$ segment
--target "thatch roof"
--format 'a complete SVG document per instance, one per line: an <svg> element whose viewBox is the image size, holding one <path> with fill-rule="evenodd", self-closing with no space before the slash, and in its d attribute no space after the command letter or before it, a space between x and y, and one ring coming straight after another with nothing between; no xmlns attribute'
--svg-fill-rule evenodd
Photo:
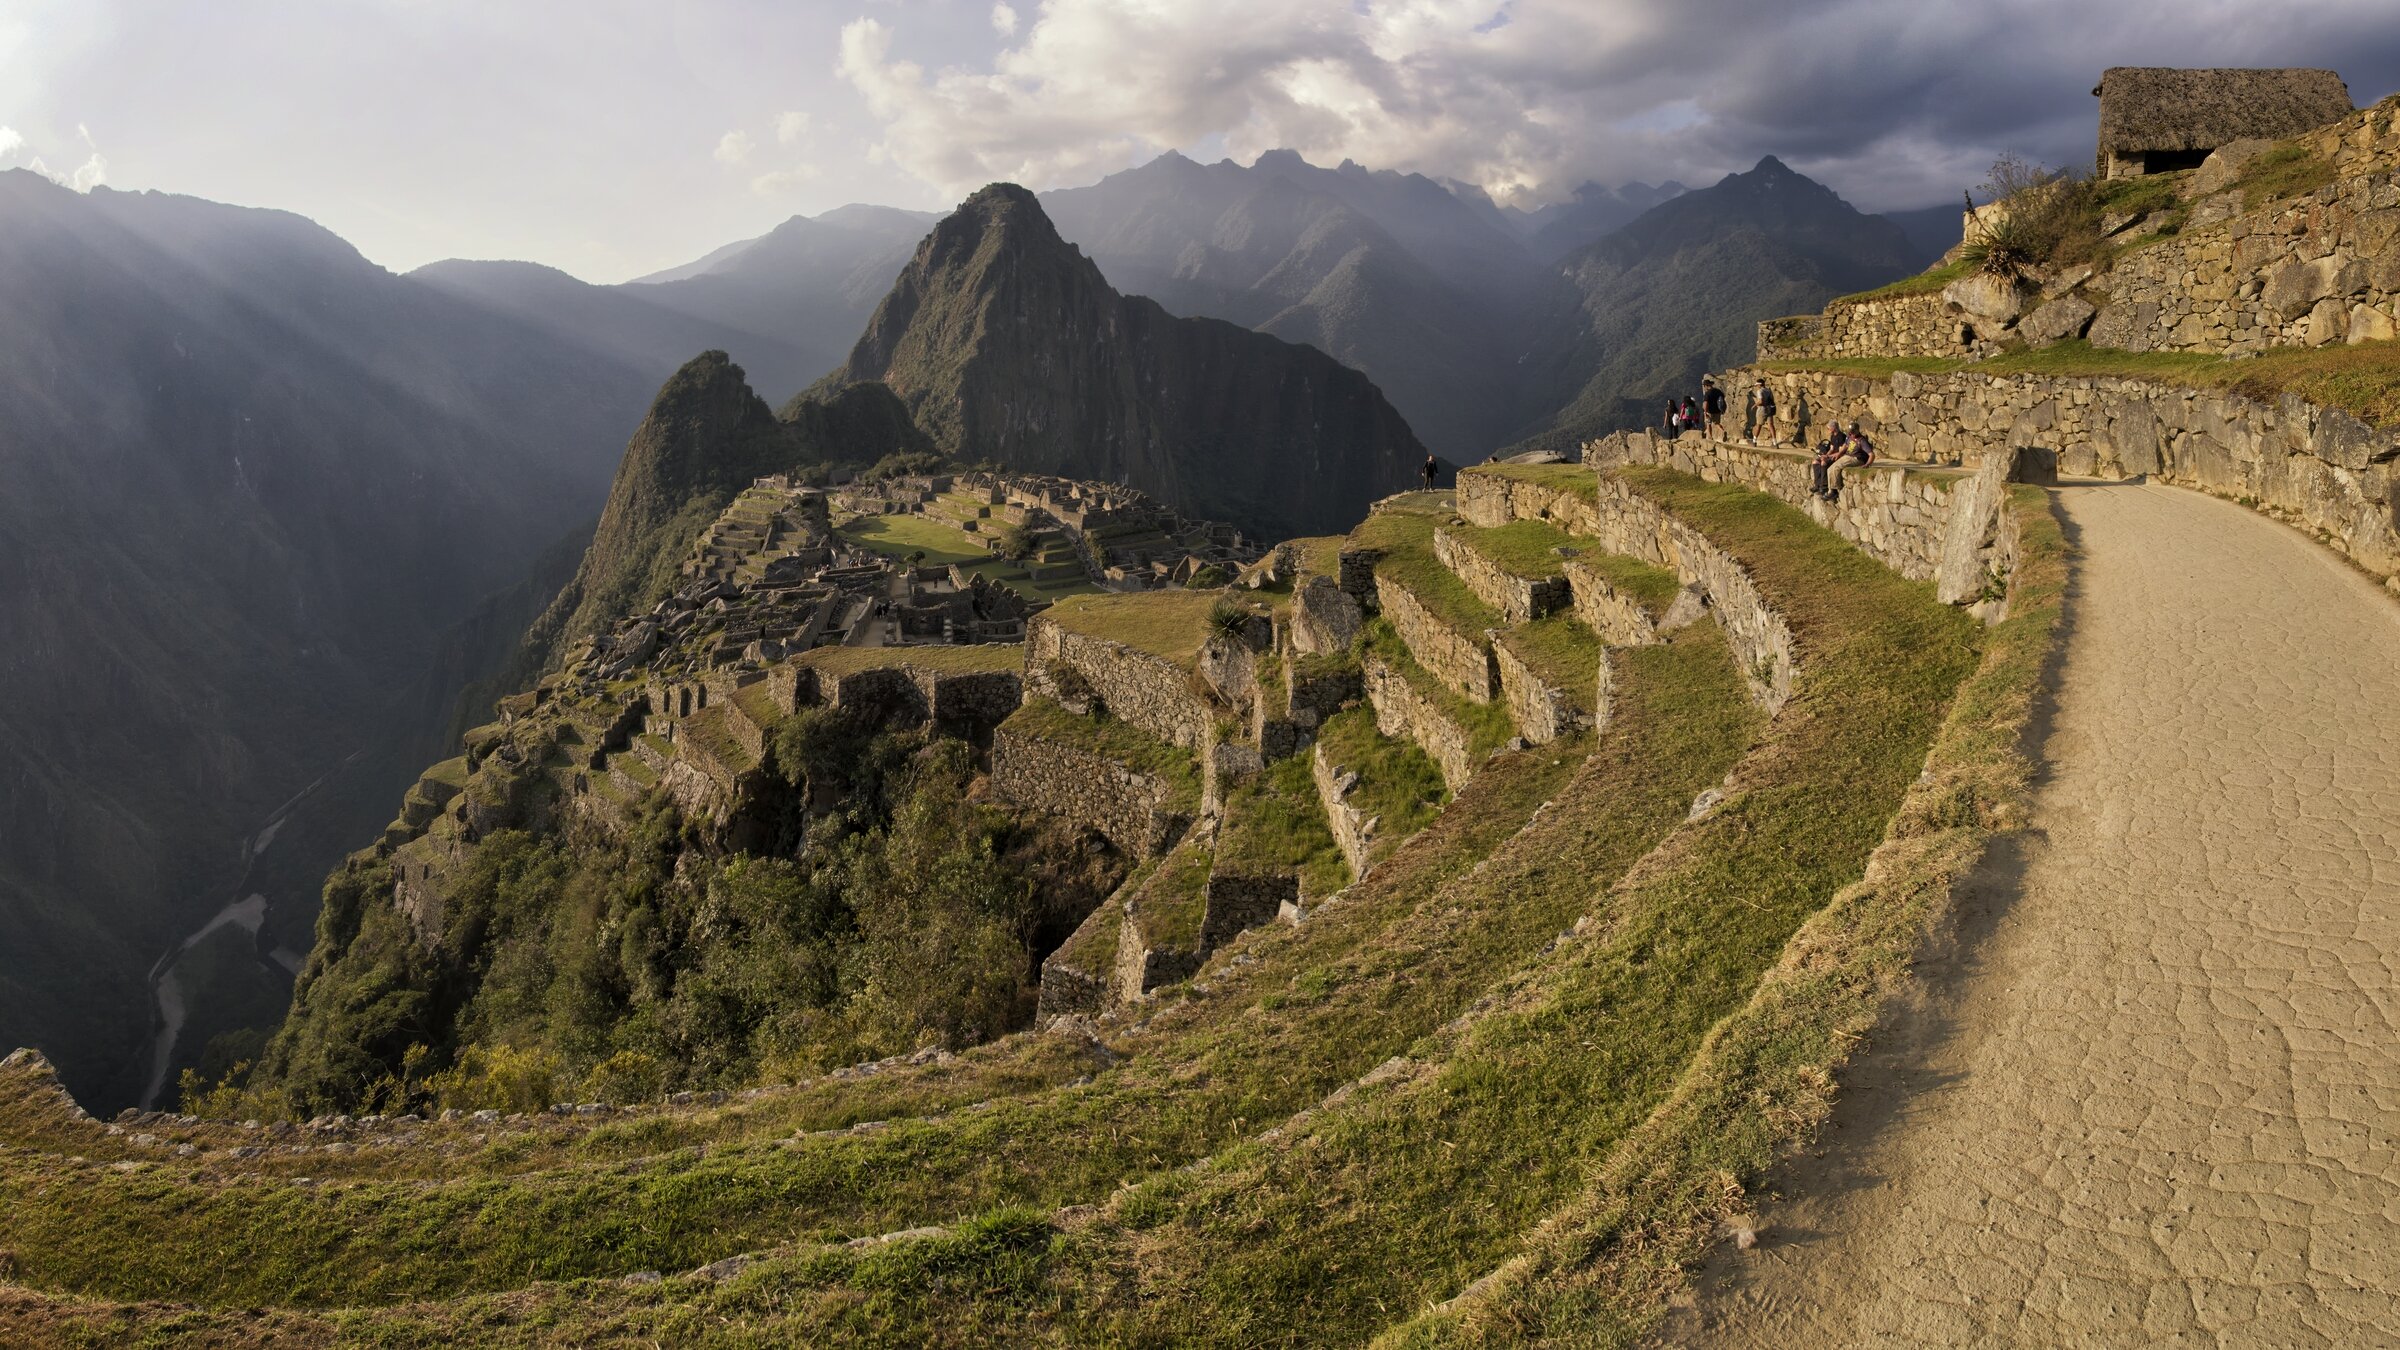
<svg viewBox="0 0 2400 1350"><path fill-rule="evenodd" d="M2283 140L2340 119L2354 111L2347 87L2335 71L2319 69L2197 69L2120 67L2106 69L2094 94L2100 97L2099 148L2102 154L2208 150L2244 138Z"/></svg>

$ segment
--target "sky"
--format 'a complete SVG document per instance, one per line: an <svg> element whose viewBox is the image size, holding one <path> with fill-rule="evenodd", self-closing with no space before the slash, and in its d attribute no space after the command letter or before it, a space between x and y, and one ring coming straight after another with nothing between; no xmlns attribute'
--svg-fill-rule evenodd
<svg viewBox="0 0 2400 1350"><path fill-rule="evenodd" d="M995 178L1042 189L1081 184L1173 149L1207 160L1290 146L1319 164L1343 160L1471 182L1520 207L1558 199L1586 181L1711 181L1771 153L1871 211L1954 201L2002 151L2054 164L2090 162L2099 72L2108 65L2313 65L2338 69L2362 106L2400 88L2400 3L2389 0L1287 0L0 0L0 168L34 168L78 188L155 189L307 214L394 271L449 257L530 259L606 283L681 263L789 218L859 201L938 210Z"/></svg>

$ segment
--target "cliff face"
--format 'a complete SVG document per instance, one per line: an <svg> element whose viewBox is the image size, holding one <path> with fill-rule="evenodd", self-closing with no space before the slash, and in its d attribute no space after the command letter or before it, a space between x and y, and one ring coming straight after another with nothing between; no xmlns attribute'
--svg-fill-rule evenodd
<svg viewBox="0 0 2400 1350"><path fill-rule="evenodd" d="M1021 470L1131 483L1192 514L1228 519L1267 537L1326 532L1352 522L1368 501L1404 486L1426 452L1371 381L1318 351L1214 320L1176 318L1148 299L1118 295L1089 260L1061 239L1031 194L1011 184L983 188L935 228L878 309L845 365L821 389L852 381L882 381L899 396L940 450L970 460L990 459Z"/></svg>

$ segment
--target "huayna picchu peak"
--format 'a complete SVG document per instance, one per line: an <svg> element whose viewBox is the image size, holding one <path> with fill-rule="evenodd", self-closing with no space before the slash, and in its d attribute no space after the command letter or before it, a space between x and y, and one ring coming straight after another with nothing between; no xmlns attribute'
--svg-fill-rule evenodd
<svg viewBox="0 0 2400 1350"><path fill-rule="evenodd" d="M1482 12L997 5L985 11L554 12L533 28L408 5L266 28L238 4L172 31L34 18L1 93L0 274L0 1044L0 1236L0 1347L1221 1346L2369 1346L2399 1327L2400 814L2400 94L2354 108L2357 71L2241 65L2268 33L2283 60L2377 50L2400 20L2264 0L2253 25L2186 25L2220 67L2072 69L2028 54L2125 40L2098 16L1926 9L1861 65L1859 27L1760 7L1727 23L1533 0ZM397 68L510 165L503 222L471 156L433 183L389 134L341 164L302 153L360 113L280 96L338 84L372 105ZM188 154L189 136L291 200L339 208L359 247L301 217L106 186ZM848 204L874 183L952 194L1000 174L945 213ZM547 239L542 263L423 258ZM177 99L163 123L96 75ZM223 29L260 75L235 99Z"/></svg>
<svg viewBox="0 0 2400 1350"><path fill-rule="evenodd" d="M844 366L819 387L874 380L891 387L942 452L1024 471L1131 484L1193 514L1225 519L1265 537L1323 532L1354 518L1367 502L1407 484L1426 450L1370 381L1320 352L1211 319L1176 318L1148 298L1117 294L1090 260L1058 235L1033 193L1003 182L981 189L934 227L875 313Z"/></svg>

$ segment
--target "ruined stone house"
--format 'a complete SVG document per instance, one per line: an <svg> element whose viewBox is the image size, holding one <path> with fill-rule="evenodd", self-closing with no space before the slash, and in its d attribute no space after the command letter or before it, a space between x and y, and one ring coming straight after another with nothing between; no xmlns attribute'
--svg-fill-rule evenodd
<svg viewBox="0 0 2400 1350"><path fill-rule="evenodd" d="M2178 68L2117 67L2106 70L2092 93L2101 99L2096 170L2102 178L2127 178L2197 167L2212 151L2243 139L2284 140L2347 116L2354 110L2346 85L2336 72L2322 69Z"/></svg>

